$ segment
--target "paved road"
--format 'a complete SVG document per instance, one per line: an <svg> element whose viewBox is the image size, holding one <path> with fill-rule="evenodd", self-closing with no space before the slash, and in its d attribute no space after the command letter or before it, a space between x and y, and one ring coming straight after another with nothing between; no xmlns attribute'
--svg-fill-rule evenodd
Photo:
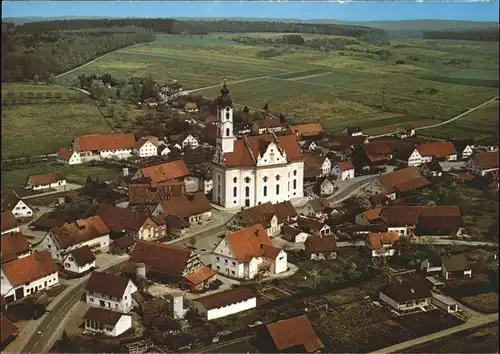
<svg viewBox="0 0 500 354"><path fill-rule="evenodd" d="M34 156L24 157L9 159L3 159L1 160L5 162L10 161L16 161L29 159L36 158L54 157L58 156L57 155L57 153L53 153L55 154L50 154L38 155Z"/></svg>
<svg viewBox="0 0 500 354"><path fill-rule="evenodd" d="M328 197L327 200L332 204L338 203L348 198L367 184L379 176L377 175L373 176L371 175L369 176L365 176L355 177L360 179L357 180L344 189L339 189L337 193L333 195Z"/></svg>
<svg viewBox="0 0 500 354"><path fill-rule="evenodd" d="M498 320L498 313L495 314L487 315L479 317L471 318L464 324L425 336L417 338L407 341L388 347L380 349L371 354L386 354L400 351L404 349L409 348L425 343L450 335L459 332L481 326Z"/></svg>
<svg viewBox="0 0 500 354"><path fill-rule="evenodd" d="M464 112L445 121L436 124L415 128L415 130L422 130L437 127L448 124L469 114L495 101L500 97L498 96L496 97L491 99L475 107L471 108ZM387 136L395 134L395 132L390 132L392 133L387 133L374 136L369 136L369 139L377 138L385 136Z"/></svg>
<svg viewBox="0 0 500 354"><path fill-rule="evenodd" d="M66 192L83 188L84 186L78 184L72 183L67 183L66 185L52 188L52 189L56 189L55 190L48 192L32 195L23 197L23 199L27 199L36 198L40 197L59 193Z"/></svg>

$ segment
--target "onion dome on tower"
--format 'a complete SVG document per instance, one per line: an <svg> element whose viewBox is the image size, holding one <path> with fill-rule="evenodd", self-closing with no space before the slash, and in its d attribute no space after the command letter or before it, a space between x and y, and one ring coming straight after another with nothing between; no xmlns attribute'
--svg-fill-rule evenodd
<svg viewBox="0 0 500 354"><path fill-rule="evenodd" d="M224 83L222 88L220 92L221 92L221 94L217 99L217 106L220 107L224 108L227 107L232 107L232 100L229 95L229 89L228 89L226 84L226 80L224 80Z"/></svg>

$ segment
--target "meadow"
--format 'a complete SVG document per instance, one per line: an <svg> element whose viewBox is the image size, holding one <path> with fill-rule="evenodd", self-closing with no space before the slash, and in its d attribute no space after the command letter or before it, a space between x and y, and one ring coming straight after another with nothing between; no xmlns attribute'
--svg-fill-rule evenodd
<svg viewBox="0 0 500 354"><path fill-rule="evenodd" d="M2 91L2 158L12 158L57 153L61 147L69 147L72 141L76 135L111 132L111 129L102 116L93 101L80 92L71 90L67 88L49 85L7 84L3 84ZM17 97L15 105L5 103L7 96L11 102L13 97Z"/></svg>

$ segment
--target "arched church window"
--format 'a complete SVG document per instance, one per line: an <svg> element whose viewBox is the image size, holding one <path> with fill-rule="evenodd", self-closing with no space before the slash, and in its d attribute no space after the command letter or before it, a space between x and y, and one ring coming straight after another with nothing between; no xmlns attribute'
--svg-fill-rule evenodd
<svg viewBox="0 0 500 354"><path fill-rule="evenodd" d="M230 136L230 130L228 127L226 130L226 136Z"/></svg>
<svg viewBox="0 0 500 354"><path fill-rule="evenodd" d="M228 111L226 114L226 118L228 121L230 117L230 113Z"/></svg>
<svg viewBox="0 0 500 354"><path fill-rule="evenodd" d="M263 189L263 193L264 197L267 196L267 186L264 186Z"/></svg>
<svg viewBox="0 0 500 354"><path fill-rule="evenodd" d="M233 190L233 196L236 197L237 195L237 187L234 187Z"/></svg>

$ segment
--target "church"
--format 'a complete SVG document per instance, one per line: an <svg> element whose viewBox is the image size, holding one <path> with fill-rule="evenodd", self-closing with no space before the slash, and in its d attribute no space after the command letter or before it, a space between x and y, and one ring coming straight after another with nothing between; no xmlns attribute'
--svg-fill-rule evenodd
<svg viewBox="0 0 500 354"><path fill-rule="evenodd" d="M304 160L297 136L293 134L280 136L273 135L248 136L238 139L233 134L233 107L228 88L224 82L221 94L216 100L217 108L217 126L216 149L212 165L213 188L212 195L213 202L228 209L238 209L251 207L268 202L277 203L303 197Z"/></svg>

